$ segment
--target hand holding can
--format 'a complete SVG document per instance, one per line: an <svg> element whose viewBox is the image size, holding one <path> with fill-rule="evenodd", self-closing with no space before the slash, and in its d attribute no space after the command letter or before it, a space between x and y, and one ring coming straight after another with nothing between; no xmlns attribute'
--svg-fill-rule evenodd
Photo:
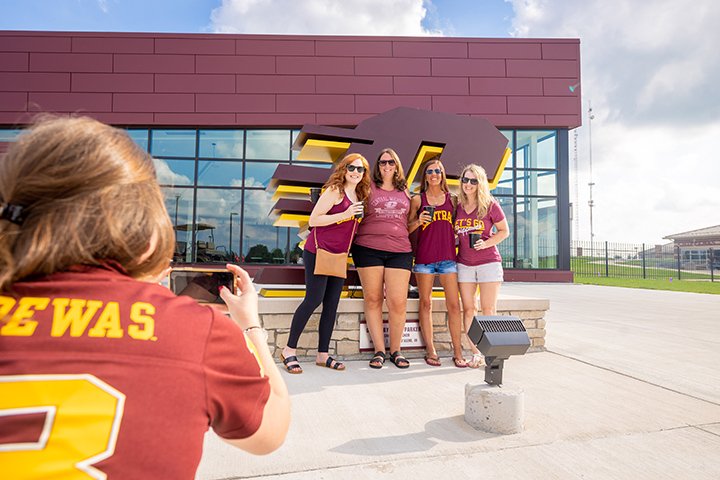
<svg viewBox="0 0 720 480"><path fill-rule="evenodd" d="M478 247L476 247L477 242L482 240L481 234L477 233L472 233L471 231L468 236L469 240L469 244L470 248L478 250Z"/></svg>
<svg viewBox="0 0 720 480"><path fill-rule="evenodd" d="M355 212L354 217L356 219L362 219L364 216L364 206L363 202L358 202L354 204L355 208Z"/></svg>
<svg viewBox="0 0 720 480"><path fill-rule="evenodd" d="M431 205L425 205L423 208L423 213L428 215L428 219L427 222L422 222L424 223L428 223L433 221L435 206Z"/></svg>

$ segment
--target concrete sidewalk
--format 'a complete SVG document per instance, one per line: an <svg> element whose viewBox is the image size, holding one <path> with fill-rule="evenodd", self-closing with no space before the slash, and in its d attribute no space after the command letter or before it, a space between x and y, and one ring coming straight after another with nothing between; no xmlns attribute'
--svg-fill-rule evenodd
<svg viewBox="0 0 720 480"><path fill-rule="evenodd" d="M433 368L416 359L408 370L399 370L388 362L382 370L371 370L365 361L348 362L346 372L337 372L305 363L303 375L285 375L292 396L293 422L285 446L267 457L254 457L224 444L210 432L197 479L267 478L272 479L437 479L441 478L574 479L720 479L720 296L562 284L505 284L502 293L550 299L551 310L547 313L547 351L509 359L505 364L504 379L525 391L525 431L515 435L497 435L478 432L464 422L464 384L483 384L483 370L457 369L447 357L440 368Z"/></svg>

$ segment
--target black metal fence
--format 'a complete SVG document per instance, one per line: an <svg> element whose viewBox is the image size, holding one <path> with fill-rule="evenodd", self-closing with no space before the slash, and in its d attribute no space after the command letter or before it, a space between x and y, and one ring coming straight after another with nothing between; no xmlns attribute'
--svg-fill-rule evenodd
<svg viewBox="0 0 720 480"><path fill-rule="evenodd" d="M640 278L714 281L720 272L720 251L711 249L703 250L697 255L698 249L690 256L674 245L657 245L605 242L572 241L571 246L571 269L576 276L595 276L625 278Z"/></svg>

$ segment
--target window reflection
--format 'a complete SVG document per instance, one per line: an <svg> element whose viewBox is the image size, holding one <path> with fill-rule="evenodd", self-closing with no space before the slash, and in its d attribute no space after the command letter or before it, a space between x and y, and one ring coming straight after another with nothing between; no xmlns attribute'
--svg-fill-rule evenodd
<svg viewBox="0 0 720 480"><path fill-rule="evenodd" d="M189 157L195 157L196 135L196 130L152 130L152 137L150 153L154 156Z"/></svg>
<svg viewBox="0 0 720 480"><path fill-rule="evenodd" d="M133 141L144 150L148 151L148 129L130 129L126 131Z"/></svg>
<svg viewBox="0 0 720 480"><path fill-rule="evenodd" d="M555 196L557 191L556 188L557 176L556 171L539 171L517 170L517 180L516 191L517 195L540 195Z"/></svg>
<svg viewBox="0 0 720 480"><path fill-rule="evenodd" d="M246 155L246 159L275 160L290 160L290 140L291 136L289 130L247 130Z"/></svg>
<svg viewBox="0 0 720 480"><path fill-rule="evenodd" d="M185 160L170 160L153 158L153 162L156 170L157 179L159 184L172 186L177 185L193 185L195 161Z"/></svg>
<svg viewBox="0 0 720 480"><path fill-rule="evenodd" d="M172 222L175 233L175 249L173 257L173 261L181 263L192 261L192 222L193 190L189 188L170 188L166 187L162 189L166 208Z"/></svg>
<svg viewBox="0 0 720 480"><path fill-rule="evenodd" d="M557 232L558 228L557 219L557 206L556 199L524 198L518 198L517 208L517 253L516 268L557 268Z"/></svg>
<svg viewBox="0 0 720 480"><path fill-rule="evenodd" d="M196 233L195 245L197 262L217 262L238 261L239 241L240 232L239 225L239 214L243 211L242 198L242 190L228 189L213 189L197 188L197 207L195 227Z"/></svg>
<svg viewBox="0 0 720 480"><path fill-rule="evenodd" d="M199 133L199 156L207 158L226 158L243 159L244 130L201 130Z"/></svg>
<svg viewBox="0 0 720 480"><path fill-rule="evenodd" d="M245 187L260 187L264 188L267 187L279 163L265 162L246 162L245 179Z"/></svg>
<svg viewBox="0 0 720 480"><path fill-rule="evenodd" d="M516 160L515 158L517 168L541 168L556 169L556 131L518 131L517 134Z"/></svg>
<svg viewBox="0 0 720 480"><path fill-rule="evenodd" d="M222 161L206 161L200 160L198 163L198 185L209 186L225 186L242 187L242 162Z"/></svg>
<svg viewBox="0 0 720 480"><path fill-rule="evenodd" d="M513 234L515 226L514 213L514 202L512 197L495 196L502 209L508 223L510 235L498 247L500 253L502 258L502 263L504 268L513 268L514 264L514 236Z"/></svg>
<svg viewBox="0 0 720 480"><path fill-rule="evenodd" d="M18 136L24 131L20 129L0 129L0 142L12 142L16 141Z"/></svg>
<svg viewBox="0 0 720 480"><path fill-rule="evenodd" d="M268 215L274 203L271 194L263 190L246 190L244 199L243 240L243 251L245 263L286 263L288 243L288 228L273 227L273 221Z"/></svg>

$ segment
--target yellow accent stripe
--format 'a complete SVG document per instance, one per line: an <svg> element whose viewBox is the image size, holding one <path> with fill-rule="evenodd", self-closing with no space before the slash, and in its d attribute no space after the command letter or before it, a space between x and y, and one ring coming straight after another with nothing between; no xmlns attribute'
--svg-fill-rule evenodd
<svg viewBox="0 0 720 480"><path fill-rule="evenodd" d="M325 140L311 139L306 141L298 155L297 160L318 162L333 163L350 147L351 143Z"/></svg>
<svg viewBox="0 0 720 480"><path fill-rule="evenodd" d="M309 215L285 213L283 213L274 221L273 226L276 227L283 227L300 228L305 225L309 222Z"/></svg>
<svg viewBox="0 0 720 480"><path fill-rule="evenodd" d="M270 298L300 298L305 296L305 289L301 287L294 289L284 288L261 288L259 294L260 296ZM356 289L351 290L345 287L341 293L341 298L357 298L355 299L363 298L362 290Z"/></svg>
<svg viewBox="0 0 720 480"><path fill-rule="evenodd" d="M414 181L420 167L424 161L432 156L442 153L443 149L442 147L438 147L426 145L422 145L417 155L413 161L411 167L407 176L407 182L409 187Z"/></svg>
<svg viewBox="0 0 720 480"><path fill-rule="evenodd" d="M506 165L509 159L512 151L508 148L506 148L502 159L493 177L493 180L489 184L490 191L496 188L504 171Z"/></svg>
<svg viewBox="0 0 720 480"><path fill-rule="evenodd" d="M306 199L309 199L310 191L310 187L306 187L289 185L278 185L273 195L272 200L276 201L280 198L298 198L298 196L306 196Z"/></svg>

